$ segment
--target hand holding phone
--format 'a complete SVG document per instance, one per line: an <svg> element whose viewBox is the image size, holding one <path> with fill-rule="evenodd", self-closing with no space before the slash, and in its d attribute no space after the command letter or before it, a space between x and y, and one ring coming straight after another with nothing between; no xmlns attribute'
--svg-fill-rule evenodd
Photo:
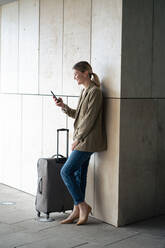
<svg viewBox="0 0 165 248"><path fill-rule="evenodd" d="M58 103L62 102L61 101L61 99L56 97L56 95L52 92L54 91L50 91L57 102Z"/></svg>
<svg viewBox="0 0 165 248"><path fill-rule="evenodd" d="M54 95L53 91L51 91L52 94L54 99L56 100L56 105L60 107L64 107L64 104L62 98L57 98L55 94Z"/></svg>
<svg viewBox="0 0 165 248"><path fill-rule="evenodd" d="M53 96L57 102L60 102L60 98L59 100L53 92L52 90L51 92Z"/></svg>

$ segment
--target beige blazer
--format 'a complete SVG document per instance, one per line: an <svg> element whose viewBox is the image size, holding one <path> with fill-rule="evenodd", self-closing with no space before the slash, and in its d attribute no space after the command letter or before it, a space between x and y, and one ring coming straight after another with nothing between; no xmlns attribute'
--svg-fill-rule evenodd
<svg viewBox="0 0 165 248"><path fill-rule="evenodd" d="M73 140L78 140L79 142L75 149L76 150L92 152L97 152L102 151L107 149L107 144L105 128L103 124L103 119L102 115L103 111L103 98L101 89L96 86L92 81L90 85L86 90L84 94L83 95L84 89L81 92L81 94L78 102L77 109L73 109L68 106L69 105L64 104L63 112L64 112L69 116L75 119L74 124L74 129Z"/></svg>

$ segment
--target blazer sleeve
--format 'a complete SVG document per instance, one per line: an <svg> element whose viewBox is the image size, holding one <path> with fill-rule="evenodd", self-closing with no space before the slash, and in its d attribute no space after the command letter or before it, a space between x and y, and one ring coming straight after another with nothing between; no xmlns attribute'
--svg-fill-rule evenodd
<svg viewBox="0 0 165 248"><path fill-rule="evenodd" d="M75 118L76 110L77 109L73 109L68 106L69 105L64 104L64 108L62 108L62 111L70 117Z"/></svg>
<svg viewBox="0 0 165 248"><path fill-rule="evenodd" d="M74 109L70 108L67 104L64 104L64 108L62 108L62 111L70 117L74 118L75 119L76 114L76 110L78 109ZM82 97L83 91L82 89L81 94L79 98L78 104L78 106Z"/></svg>
<svg viewBox="0 0 165 248"><path fill-rule="evenodd" d="M77 140L80 141L84 139L84 138L88 136L88 135L92 129L94 125L100 110L102 106L102 93L100 89L95 88L92 92L90 92L88 107L86 114L85 114L77 128L78 128L78 134L76 137Z"/></svg>

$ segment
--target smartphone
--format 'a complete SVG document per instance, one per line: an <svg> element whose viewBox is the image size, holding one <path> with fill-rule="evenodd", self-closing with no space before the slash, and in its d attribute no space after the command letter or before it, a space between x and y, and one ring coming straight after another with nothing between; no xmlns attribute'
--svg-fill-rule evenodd
<svg viewBox="0 0 165 248"><path fill-rule="evenodd" d="M55 99L59 102L59 100L53 92L52 90L51 92Z"/></svg>

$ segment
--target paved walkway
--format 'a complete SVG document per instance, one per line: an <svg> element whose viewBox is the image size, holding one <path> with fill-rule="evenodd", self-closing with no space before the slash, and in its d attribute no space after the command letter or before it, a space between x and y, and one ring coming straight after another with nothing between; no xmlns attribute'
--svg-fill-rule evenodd
<svg viewBox="0 0 165 248"><path fill-rule="evenodd" d="M78 247L87 248L100 248L104 247L109 248L165 248L165 216L154 218L123 227L117 228L89 216L88 225L80 226L76 226L75 224L63 225L59 223L67 214L57 213L51 215L55 220L55 221L47 223L37 221L36 214L34 207L34 197L30 195L4 185L0 183L0 248L13 248L17 247L26 248L74 248ZM1 205L5 201L10 201L15 202L15 205Z"/></svg>

